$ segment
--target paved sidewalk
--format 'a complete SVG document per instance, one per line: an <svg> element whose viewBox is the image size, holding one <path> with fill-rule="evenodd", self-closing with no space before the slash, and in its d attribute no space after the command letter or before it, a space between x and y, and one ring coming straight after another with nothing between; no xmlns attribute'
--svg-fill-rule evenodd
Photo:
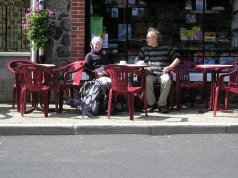
<svg viewBox="0 0 238 178"><path fill-rule="evenodd" d="M83 117L79 114L77 110L68 107L67 106L62 114L50 113L48 118L44 118L43 112L39 111L35 111L22 117L15 109L12 109L10 104L0 104L0 135L65 135L72 134L72 135L79 134L149 134L153 135L164 134L189 134L198 133L202 134L213 133L238 133L238 109L232 110L228 113L217 112L217 117L213 117L213 112L209 112L202 114L198 113L198 109L202 109L202 107L190 108L184 108L179 111L174 110L167 114L162 114L157 112L149 113L149 117L145 117L144 112L136 112L134 121L130 121L128 111L120 112L108 119L107 116L99 116L95 118Z"/></svg>

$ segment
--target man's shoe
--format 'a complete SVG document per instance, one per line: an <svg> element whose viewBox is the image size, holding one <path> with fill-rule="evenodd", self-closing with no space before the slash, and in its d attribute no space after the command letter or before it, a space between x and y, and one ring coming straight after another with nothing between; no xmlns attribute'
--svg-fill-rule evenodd
<svg viewBox="0 0 238 178"><path fill-rule="evenodd" d="M168 106L159 106L159 109L160 113L168 113L169 111L167 107Z"/></svg>
<svg viewBox="0 0 238 178"><path fill-rule="evenodd" d="M155 104L151 106L148 106L148 112L154 112L155 109L157 109L157 104Z"/></svg>

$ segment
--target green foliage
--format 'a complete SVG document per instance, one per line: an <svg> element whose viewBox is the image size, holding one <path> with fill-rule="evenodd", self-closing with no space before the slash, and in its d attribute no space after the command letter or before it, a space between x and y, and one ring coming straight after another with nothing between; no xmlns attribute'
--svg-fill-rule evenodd
<svg viewBox="0 0 238 178"><path fill-rule="evenodd" d="M28 9L29 12L25 14L24 20L23 23L23 27L26 29L27 33L27 38L32 41L33 41L32 47L35 49L39 49L41 47L45 47L48 42L48 41L51 36L51 32L53 27L54 27L54 23L53 20L55 19L53 11L47 9L45 10L40 10L40 8L36 6Z"/></svg>

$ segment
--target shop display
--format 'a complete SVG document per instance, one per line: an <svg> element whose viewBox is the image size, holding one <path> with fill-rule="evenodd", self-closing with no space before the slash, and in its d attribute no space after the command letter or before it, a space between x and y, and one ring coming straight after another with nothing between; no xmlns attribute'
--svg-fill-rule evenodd
<svg viewBox="0 0 238 178"><path fill-rule="evenodd" d="M117 59L131 61L139 52L142 46L146 44L146 34L149 27L155 27L159 29L161 33L160 43L169 45L182 54L184 59L194 61L199 64L205 63L207 64L218 63L225 60L222 54L226 53L230 56L232 52L238 50L238 0L228 1L227 2L210 0L184 0L180 1L160 0L106 0L104 1L92 0L92 7L94 14L91 14L91 31L89 32L96 34L95 31L108 34L108 48L106 49L107 53L113 56L113 59ZM238 55L234 54L233 59L237 59ZM101 20L97 19L97 16L101 17Z"/></svg>

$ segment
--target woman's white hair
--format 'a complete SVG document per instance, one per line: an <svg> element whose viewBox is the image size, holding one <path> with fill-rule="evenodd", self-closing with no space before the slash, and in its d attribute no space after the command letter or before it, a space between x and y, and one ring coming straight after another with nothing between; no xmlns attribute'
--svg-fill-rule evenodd
<svg viewBox="0 0 238 178"><path fill-rule="evenodd" d="M96 42L101 42L102 45L103 43L103 41L101 37L99 36L94 36L91 41L91 45L93 46Z"/></svg>

